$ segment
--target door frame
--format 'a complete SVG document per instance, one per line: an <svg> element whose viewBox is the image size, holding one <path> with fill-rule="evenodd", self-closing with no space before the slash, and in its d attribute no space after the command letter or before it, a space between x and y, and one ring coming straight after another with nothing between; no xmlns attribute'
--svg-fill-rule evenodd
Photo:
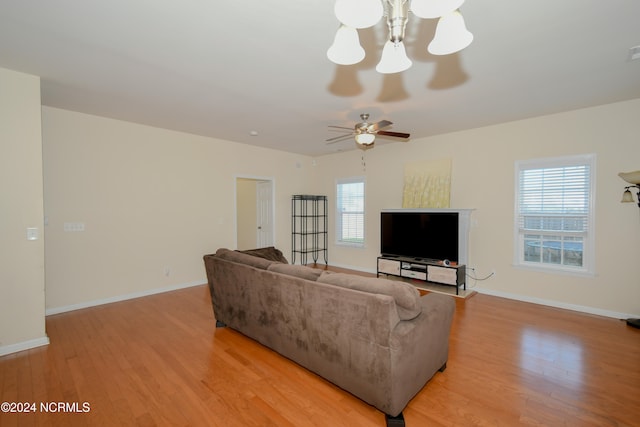
<svg viewBox="0 0 640 427"><path fill-rule="evenodd" d="M233 210L234 214L233 218L234 222L234 247L238 248L238 213L237 209L238 197L238 179L253 180L253 181L270 182L271 184L271 197L272 233L272 239L273 245L277 247L276 234L276 220L275 203L276 185L274 177L238 174L234 176L234 199Z"/></svg>

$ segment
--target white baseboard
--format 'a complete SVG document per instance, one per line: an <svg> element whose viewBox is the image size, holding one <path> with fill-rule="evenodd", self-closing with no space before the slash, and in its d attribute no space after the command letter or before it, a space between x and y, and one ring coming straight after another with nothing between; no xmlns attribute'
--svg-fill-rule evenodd
<svg viewBox="0 0 640 427"><path fill-rule="evenodd" d="M102 299L88 301L71 305L58 307L48 308L45 311L45 315L52 315L92 307L132 299L148 296L156 294L178 290L201 285L208 283L206 279L190 282L176 285L168 287L151 289Z"/></svg>
<svg viewBox="0 0 640 427"><path fill-rule="evenodd" d="M494 296L515 300L564 309L591 314L618 319L636 318L640 318L640 315L636 314L623 313L586 306L577 305L539 298L520 295L476 287L472 288L479 293Z"/></svg>
<svg viewBox="0 0 640 427"><path fill-rule="evenodd" d="M46 336L39 338L21 342L4 346L0 346L0 356L2 356L34 348L47 345L50 343L49 338Z"/></svg>

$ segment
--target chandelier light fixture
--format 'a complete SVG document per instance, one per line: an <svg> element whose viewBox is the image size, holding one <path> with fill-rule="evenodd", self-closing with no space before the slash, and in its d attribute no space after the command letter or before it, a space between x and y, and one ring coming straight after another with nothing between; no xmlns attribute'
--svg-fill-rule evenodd
<svg viewBox="0 0 640 427"><path fill-rule="evenodd" d="M467 29L459 8L465 0L336 0L334 11L337 18L341 23L333 43L326 53L331 62L341 65L352 65L364 60L365 52L360 44L357 30L374 26L385 16L389 30L389 37L384 46L381 58L376 67L377 71L385 74L401 72L411 67L412 61L408 58L404 44L405 30L410 10L413 15L426 19L438 19L435 35L427 49L432 55L449 55L465 48L473 41L473 35Z"/></svg>

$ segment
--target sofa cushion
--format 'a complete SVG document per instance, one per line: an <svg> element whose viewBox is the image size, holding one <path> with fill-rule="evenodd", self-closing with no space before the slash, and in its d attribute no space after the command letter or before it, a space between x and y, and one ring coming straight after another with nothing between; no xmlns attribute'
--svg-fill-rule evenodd
<svg viewBox="0 0 640 427"><path fill-rule="evenodd" d="M253 267L262 269L266 270L270 265L276 262L259 257L247 254L232 250L221 248L216 251L216 256L222 259L248 265Z"/></svg>
<svg viewBox="0 0 640 427"><path fill-rule="evenodd" d="M318 279L323 272L322 270L316 269L302 265L295 265L279 263L272 263L267 269L271 271L301 278L308 280L315 281Z"/></svg>
<svg viewBox="0 0 640 427"><path fill-rule="evenodd" d="M272 246L268 247L246 250L240 250L236 251L239 252L250 255L255 256L269 260L283 263L288 264L288 261L280 250Z"/></svg>
<svg viewBox="0 0 640 427"><path fill-rule="evenodd" d="M320 282L366 292L392 296L395 300L399 318L402 320L409 320L415 318L421 313L420 294L418 290L413 286L404 282L372 277L366 277L343 273L336 273L325 272L316 280Z"/></svg>

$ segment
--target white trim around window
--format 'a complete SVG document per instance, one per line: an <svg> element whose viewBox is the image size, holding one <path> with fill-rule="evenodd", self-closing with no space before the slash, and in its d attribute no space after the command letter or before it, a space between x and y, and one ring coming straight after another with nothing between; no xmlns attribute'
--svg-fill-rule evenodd
<svg viewBox="0 0 640 427"><path fill-rule="evenodd" d="M365 238L364 234L365 226L365 177L351 177L349 178L341 178L336 180L336 210L335 233L335 244L354 247L364 247L365 243Z"/></svg>
<svg viewBox="0 0 640 427"><path fill-rule="evenodd" d="M515 204L514 227L514 248L513 261L515 266L549 272L591 276L595 274L595 216L596 158L595 154L569 156L517 161L515 165Z"/></svg>

